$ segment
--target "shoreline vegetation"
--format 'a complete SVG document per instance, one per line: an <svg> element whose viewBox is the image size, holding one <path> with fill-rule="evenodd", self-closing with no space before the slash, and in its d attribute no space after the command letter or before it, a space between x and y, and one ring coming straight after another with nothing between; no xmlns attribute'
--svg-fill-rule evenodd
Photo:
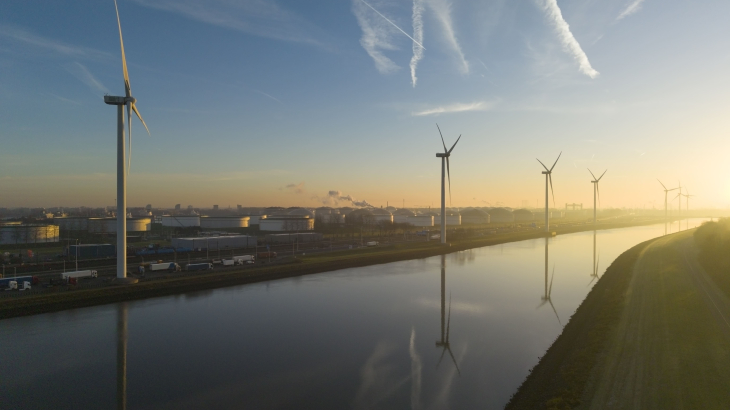
<svg viewBox="0 0 730 410"><path fill-rule="evenodd" d="M8 298L0 301L0 319L39 314L77 308L193 292L294 277L325 272L429 257L476 248L544 237L546 233L532 229L531 231L511 232L453 241L447 246L440 245L437 241L398 244L389 246L338 251L301 256L282 263L268 265L242 270L228 270L224 272L207 273L199 275L174 277L149 281L142 281L133 285L110 286L88 289L54 292ZM600 230L658 224L664 220L652 219L610 223L601 223L595 229ZM559 235L595 230L593 224L563 226L552 230Z"/></svg>

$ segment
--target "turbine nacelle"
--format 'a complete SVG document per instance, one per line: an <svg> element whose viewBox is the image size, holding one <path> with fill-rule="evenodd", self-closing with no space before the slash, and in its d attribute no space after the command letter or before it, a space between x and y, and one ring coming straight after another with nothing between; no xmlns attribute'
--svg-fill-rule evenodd
<svg viewBox="0 0 730 410"><path fill-rule="evenodd" d="M436 157L442 158L446 158L450 157L450 153L436 153Z"/></svg>

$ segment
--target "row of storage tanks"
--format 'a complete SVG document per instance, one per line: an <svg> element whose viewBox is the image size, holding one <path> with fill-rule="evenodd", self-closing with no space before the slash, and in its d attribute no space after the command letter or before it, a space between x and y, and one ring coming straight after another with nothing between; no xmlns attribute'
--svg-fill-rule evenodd
<svg viewBox="0 0 730 410"><path fill-rule="evenodd" d="M15 244L29 244L59 242L59 226L55 225L27 224L23 224L19 223L6 223L0 224L0 244L4 245Z"/></svg>

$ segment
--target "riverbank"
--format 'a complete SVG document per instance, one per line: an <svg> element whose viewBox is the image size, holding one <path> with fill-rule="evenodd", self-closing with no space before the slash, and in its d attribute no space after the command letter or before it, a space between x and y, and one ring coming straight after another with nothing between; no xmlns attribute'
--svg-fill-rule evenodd
<svg viewBox="0 0 730 410"><path fill-rule="evenodd" d="M712 282L698 263L691 230L640 243L618 257L588 295L559 336L507 405L506 409L531 409L682 408L726 408L730 402L726 387L730 381L730 323L730 301Z"/></svg>
<svg viewBox="0 0 730 410"><path fill-rule="evenodd" d="M240 270L231 269L223 272L204 273L199 275L172 277L150 281L141 280L138 284L122 286L107 286L99 288L55 292L9 298L0 301L0 319L45 313L62 310L204 290L281 279L336 270L424 258L481 247L544 237L545 233L537 230L511 232L451 241L450 246L444 246L435 241L410 243L304 255L276 265L261 264L261 266ZM656 220L642 220L599 224L597 229L612 229L661 223ZM559 227L553 230L559 235L593 230L593 225L585 224Z"/></svg>

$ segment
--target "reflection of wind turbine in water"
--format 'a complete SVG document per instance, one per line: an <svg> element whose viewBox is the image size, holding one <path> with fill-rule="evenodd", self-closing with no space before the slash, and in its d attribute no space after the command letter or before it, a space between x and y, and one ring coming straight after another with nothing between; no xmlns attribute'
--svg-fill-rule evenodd
<svg viewBox="0 0 730 410"><path fill-rule="evenodd" d="M435 342L436 347L442 348L442 353L437 366L440 364L447 350L456 368L457 371L460 375L460 371L450 347L449 337L450 323L450 314L451 296L449 299L449 308L448 319L445 323L445 279L446 275L445 262L445 255L441 255L441 340ZM444 326L446 323L446 329Z"/></svg>
<svg viewBox="0 0 730 410"><path fill-rule="evenodd" d="M598 278L598 265L600 261L600 253L597 261L596 256L596 232L594 229L593 238L593 267L591 276L592 278L588 285L590 285L594 280Z"/></svg>
<svg viewBox="0 0 730 410"><path fill-rule="evenodd" d="M547 303L549 303L553 310L560 325L562 326L562 324L555 308L552 302L551 297L552 282L554 277L554 266L553 268L552 277L551 277L548 286L548 239L546 236L545 241L545 291L544 296L541 297L542 303L537 307L538 309Z"/></svg>
<svg viewBox="0 0 730 410"><path fill-rule="evenodd" d="M126 302L124 302L118 305L117 318L117 406L118 410L125 410L127 401L126 393L127 381L127 324L128 306Z"/></svg>

